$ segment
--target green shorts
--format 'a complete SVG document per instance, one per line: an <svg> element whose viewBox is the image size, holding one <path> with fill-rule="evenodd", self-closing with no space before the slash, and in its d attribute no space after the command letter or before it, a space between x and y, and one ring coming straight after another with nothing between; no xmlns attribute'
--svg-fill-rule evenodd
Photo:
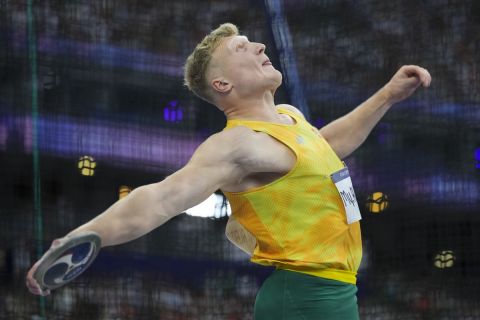
<svg viewBox="0 0 480 320"><path fill-rule="evenodd" d="M356 294L357 288L355 285L296 272L278 269L271 274L263 284L258 293L256 298L254 310L254 320L260 320L340 320L358 320L359 318Z"/></svg>

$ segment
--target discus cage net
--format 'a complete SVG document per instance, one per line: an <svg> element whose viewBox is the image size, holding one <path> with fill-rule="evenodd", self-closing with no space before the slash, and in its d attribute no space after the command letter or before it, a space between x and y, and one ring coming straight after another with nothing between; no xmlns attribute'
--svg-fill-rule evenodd
<svg viewBox="0 0 480 320"><path fill-rule="evenodd" d="M44 299L29 294L24 284L25 272L53 240L97 215L135 187L159 181L184 165L197 146L212 133L222 130L225 124L224 114L190 94L182 84L183 63L196 44L212 29L224 22L234 22L250 40L267 44L266 53L287 81L277 92L276 103L295 103L302 94L303 109L312 124L320 127L350 111L384 85L402 64L417 64L429 69L433 78L431 89L421 90L388 112L361 148L346 159L362 211L364 256L358 276L358 300L361 319L480 319L480 138L479 50L480 46L480 1L435 0L415 1L331 1L191 1L104 0L100 1L0 0L0 217L0 319L252 319L255 294L272 269L251 264L247 256L228 242L224 234L228 211L219 194L204 217L182 214L148 235L127 244L104 249L90 269L78 279ZM278 40L278 29L286 36Z"/></svg>

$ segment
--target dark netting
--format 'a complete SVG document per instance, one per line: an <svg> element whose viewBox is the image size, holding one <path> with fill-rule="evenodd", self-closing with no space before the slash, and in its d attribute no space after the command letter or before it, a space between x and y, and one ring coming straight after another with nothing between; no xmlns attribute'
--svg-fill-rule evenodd
<svg viewBox="0 0 480 320"><path fill-rule="evenodd" d="M224 234L227 217L221 207L212 219L182 214L145 237L124 245L104 249L90 269L78 279L44 299L31 295L24 285L25 272L52 240L102 212L118 199L121 185L133 188L161 180L185 164L194 150L207 136L224 128L225 119L221 112L190 94L182 85L182 64L197 42L213 28L226 21L235 23L249 39L267 44L267 52L277 69L293 56L311 123L320 127L348 112L384 85L402 64L419 64L432 72L432 88L420 91L388 112L361 148L347 159L358 199L362 202L364 257L358 276L360 318L365 319L480 319L480 161L480 96L479 91L480 1L332 1L148 1L144 0L56 1L0 0L0 284L0 319L252 319L255 294L272 269L250 264L247 256L230 244ZM282 52L274 30L288 30L290 57ZM277 103L294 102L288 86L282 86L277 93ZM283 16L276 16L270 9L277 3L283 4Z"/></svg>

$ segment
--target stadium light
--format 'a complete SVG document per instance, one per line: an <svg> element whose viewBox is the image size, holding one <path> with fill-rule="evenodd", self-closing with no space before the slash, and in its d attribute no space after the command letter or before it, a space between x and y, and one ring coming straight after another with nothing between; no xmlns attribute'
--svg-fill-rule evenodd
<svg viewBox="0 0 480 320"><path fill-rule="evenodd" d="M220 218L224 216L231 216L231 209L230 204L226 201L222 195L213 194L205 200L199 204L185 211L187 214L193 216L209 218Z"/></svg>

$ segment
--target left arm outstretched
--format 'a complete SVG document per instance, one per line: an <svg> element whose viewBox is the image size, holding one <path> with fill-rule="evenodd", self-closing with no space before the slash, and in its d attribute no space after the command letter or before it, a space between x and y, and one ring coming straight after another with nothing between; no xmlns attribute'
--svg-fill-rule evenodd
<svg viewBox="0 0 480 320"><path fill-rule="evenodd" d="M429 87L431 82L431 76L427 70L418 66L402 66L388 83L381 89L368 99L348 114L330 123L319 130L320 134L327 140L333 149L341 159L345 158L358 148L365 140L368 136L373 128L390 108L394 104L407 98L421 85L425 87Z"/></svg>

